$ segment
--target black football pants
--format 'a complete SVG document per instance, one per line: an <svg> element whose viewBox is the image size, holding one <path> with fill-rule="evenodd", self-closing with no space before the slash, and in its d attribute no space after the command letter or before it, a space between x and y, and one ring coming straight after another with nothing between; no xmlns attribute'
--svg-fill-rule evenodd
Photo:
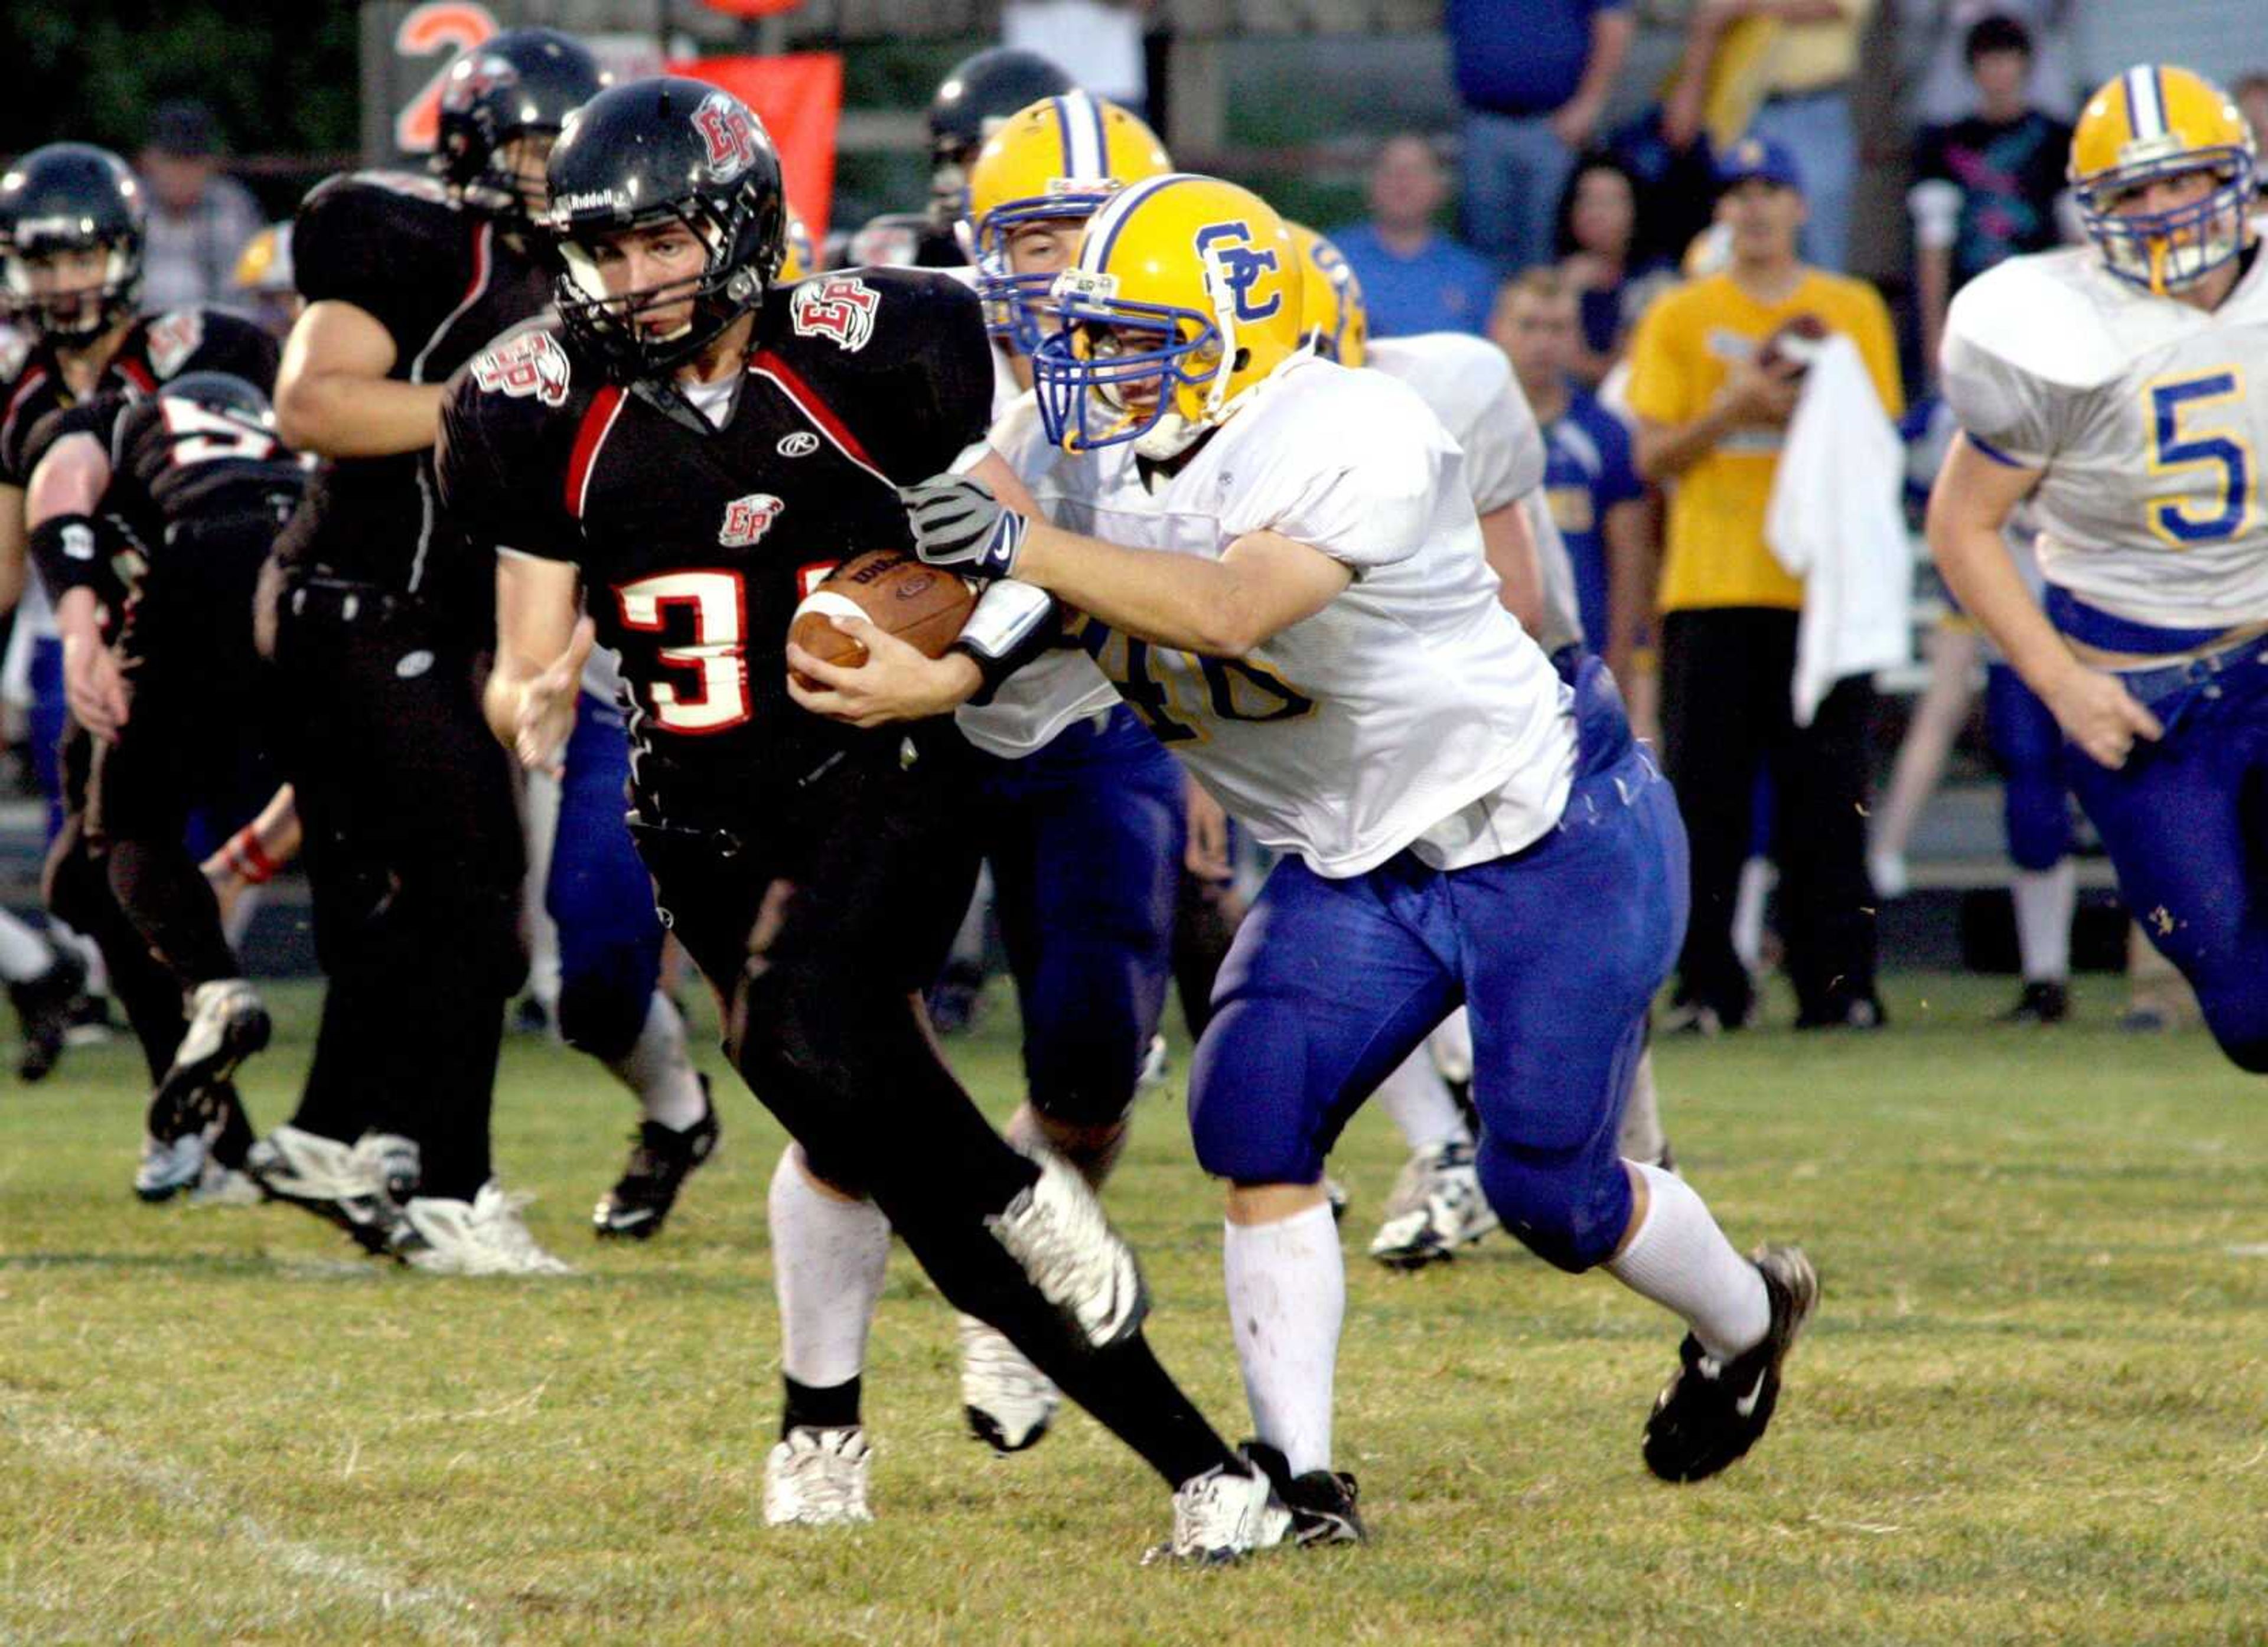
<svg viewBox="0 0 2268 1647"><path fill-rule="evenodd" d="M1764 607L1670 612L1661 625L1661 710L1665 765L1684 818L1690 846L1691 913L1679 970L1678 999L1711 1005L1730 1025L1747 1018L1753 987L1733 946L1731 931L1741 871L1755 838L1755 807L1760 775L1769 772L1771 793L1771 853L1779 867L1778 919L1802 1022L1840 1022L1852 1002L1874 994L1877 934L1866 865L1867 731L1874 695L1866 679L1845 680L1827 695L1809 727L1796 727L1791 702L1799 614Z"/></svg>
<svg viewBox="0 0 2268 1647"><path fill-rule="evenodd" d="M205 801L242 804L241 784L253 747L264 741L259 663L254 650L252 613L257 574L279 524L271 514L256 513L185 523L172 532L131 607L117 646L127 675L130 712L114 741L94 743L86 827L105 863L109 887L122 910L183 995L205 982L238 975L239 969L223 933L217 902L186 841L192 810Z"/></svg>
<svg viewBox="0 0 2268 1647"><path fill-rule="evenodd" d="M318 957L328 981L313 1061L293 1125L343 1142L371 1129L403 1135L421 1146L423 1195L469 1201L491 1174L490 1123L504 1004L526 974L518 921L525 851L506 759L481 714L477 692L486 665L460 626L448 627L421 603L378 587L292 571L283 579L276 609L275 677L280 714L279 750L300 812Z"/></svg>
<svg viewBox="0 0 2268 1647"><path fill-rule="evenodd" d="M1174 1484L1227 1460L1225 1446L1159 1364L1140 1335L1099 1353L1036 1289L984 1224L1034 1180L1035 1169L989 1126L941 1058L917 1002L919 989L940 967L975 884L977 852L966 821L970 784L956 740L944 737L909 770L900 763L896 739L880 737L814 783L736 809L732 831L661 826L669 796L644 797L631 831L653 876L663 915L718 993L727 1024L725 1050L757 1096L800 1143L813 1172L842 1189L870 1195L953 1305L996 1326L1061 1387Z"/></svg>

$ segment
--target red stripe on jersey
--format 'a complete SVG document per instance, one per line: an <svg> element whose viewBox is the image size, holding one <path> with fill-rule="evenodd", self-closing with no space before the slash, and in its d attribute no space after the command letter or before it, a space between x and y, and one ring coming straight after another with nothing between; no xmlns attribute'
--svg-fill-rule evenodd
<svg viewBox="0 0 2268 1647"><path fill-rule="evenodd" d="M489 277L493 224L482 221L476 234L474 249L474 269L467 289L458 306L459 310L465 308L481 293Z"/></svg>
<svg viewBox="0 0 2268 1647"><path fill-rule="evenodd" d="M4 439L15 423L24 401L48 379L48 373L45 366L36 366L26 371L18 381L15 393L11 398L4 414L0 414L0 439Z"/></svg>
<svg viewBox="0 0 2268 1647"><path fill-rule="evenodd" d="M578 428L564 482L564 503L569 516L581 520L592 468L624 400L624 391L618 386L608 386L598 390Z"/></svg>
<svg viewBox="0 0 2268 1647"><path fill-rule="evenodd" d="M138 361L128 359L118 363L118 370L145 395L156 394L158 386L156 379Z"/></svg>
<svg viewBox="0 0 2268 1647"><path fill-rule="evenodd" d="M879 474L880 471L850 430L810 386L772 350L760 349L750 359L750 367L772 378L797 405L850 457Z"/></svg>

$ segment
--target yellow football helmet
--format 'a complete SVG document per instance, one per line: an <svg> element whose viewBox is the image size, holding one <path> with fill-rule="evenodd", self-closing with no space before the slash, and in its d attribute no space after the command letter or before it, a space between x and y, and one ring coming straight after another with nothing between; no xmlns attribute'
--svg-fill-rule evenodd
<svg viewBox="0 0 2268 1647"><path fill-rule="evenodd" d="M801 280L815 271L817 263L815 247L807 226L792 207L785 208L784 242L782 260L773 284L784 285Z"/></svg>
<svg viewBox="0 0 2268 1647"><path fill-rule="evenodd" d="M1032 359L1039 408L1049 439L1073 452L1132 440L1146 457L1171 457L1233 412L1244 395L1304 346L1303 296L1298 250L1278 213L1252 192L1217 178L1169 173L1124 188L1087 222L1076 264L1056 277L1050 294L1064 325L1042 341Z"/></svg>
<svg viewBox="0 0 2268 1647"><path fill-rule="evenodd" d="M1027 355L1040 342L1040 324L1030 305L1044 298L1057 271L1017 276L1008 254L1009 232L1019 224L1041 221L1077 223L1088 218L1126 185L1171 171L1171 163L1157 136L1138 117L1107 100L1076 91L1034 102L1014 114L984 143L969 173L967 239L993 332L1008 335Z"/></svg>
<svg viewBox="0 0 2268 1647"><path fill-rule="evenodd" d="M2186 287L2242 251L2257 162L2254 137L2241 112L2222 89L2186 68L2141 63L2109 81L2090 98L2075 127L2068 173L2085 226L2113 274L2161 294ZM2120 211L2117 208L2133 191L2156 179L2207 171L2217 180L2212 194L2196 202L2158 212Z"/></svg>
<svg viewBox="0 0 2268 1647"><path fill-rule="evenodd" d="M1366 364L1367 334L1366 305L1359 279L1334 243L1316 231L1297 223L1285 223L1300 255L1305 327L1319 354L1352 368Z"/></svg>

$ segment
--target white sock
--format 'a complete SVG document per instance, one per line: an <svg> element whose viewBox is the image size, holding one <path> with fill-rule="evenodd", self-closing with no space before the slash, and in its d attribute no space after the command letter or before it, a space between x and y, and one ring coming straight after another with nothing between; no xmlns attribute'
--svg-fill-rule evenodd
<svg viewBox="0 0 2268 1647"><path fill-rule="evenodd" d="M1446 1143L1472 1143L1470 1133L1463 1116L1426 1048L1420 1048L1388 1076L1376 1090L1374 1100L1395 1123L1411 1151L1431 1151Z"/></svg>
<svg viewBox="0 0 2268 1647"><path fill-rule="evenodd" d="M2070 973L2070 937L2076 898L2076 864L2067 857L2045 871L2015 871L2011 886L2022 974L2025 982L2067 982Z"/></svg>
<svg viewBox="0 0 2268 1647"><path fill-rule="evenodd" d="M1428 1039L1428 1047L1436 1068L1446 1081L1471 1081L1474 1070L1474 1057L1469 1013L1461 1006L1442 1021Z"/></svg>
<svg viewBox="0 0 2268 1647"><path fill-rule="evenodd" d="M0 979L10 983L26 982L43 974L54 965L55 953L33 929L4 909L0 909Z"/></svg>
<svg viewBox="0 0 2268 1647"><path fill-rule="evenodd" d="M608 1066L639 1098L644 1118L681 1133L700 1122L708 1103L687 1050L683 1020L668 997L657 988L650 998L647 1014L639 1038L627 1055Z"/></svg>
<svg viewBox="0 0 2268 1647"><path fill-rule="evenodd" d="M784 1150L770 1184L768 1210L783 1338L783 1371L799 1384L814 1388L830 1388L860 1374L871 1318L883 1285L890 1243L889 1223L871 1201L846 1202L818 1190L805 1175L798 1146Z"/></svg>
<svg viewBox="0 0 2268 1647"><path fill-rule="evenodd" d="M1649 1163L1659 1159L1668 1143L1659 1113L1659 1104L1650 1048L1642 1052L1635 1069L1618 1135L1617 1152L1625 1158Z"/></svg>
<svg viewBox="0 0 2268 1647"><path fill-rule="evenodd" d="M1770 1327L1770 1302L1760 1271L1732 1246L1696 1192L1683 1180L1643 1163L1627 1163L1646 1182L1650 1195L1644 1222L1608 1269L1628 1287L1683 1317L1708 1354L1727 1360L1763 1341Z"/></svg>
<svg viewBox="0 0 2268 1647"><path fill-rule="evenodd" d="M1778 879L1778 871L1770 859L1758 857L1745 860L1740 875L1731 930L1731 944L1742 964L1751 974L1760 970L1767 902Z"/></svg>
<svg viewBox="0 0 2268 1647"><path fill-rule="evenodd" d="M110 994L107 969L98 945L90 938L78 933L66 923L50 916L46 937L52 946L69 945L78 956L87 974L86 992L89 996L107 998Z"/></svg>
<svg viewBox="0 0 2268 1647"><path fill-rule="evenodd" d="M245 937L266 895L267 888L263 886L247 886L239 888L234 901L224 918L223 935L232 952L241 956Z"/></svg>
<svg viewBox="0 0 2268 1647"><path fill-rule="evenodd" d="M1226 1224L1223 1251L1226 1299L1256 1436L1282 1451L1293 1475L1329 1467L1335 1361L1346 1300L1344 1266L1334 1218L1327 1202L1284 1220L1260 1225Z"/></svg>
<svg viewBox="0 0 2268 1647"><path fill-rule="evenodd" d="M561 985L561 963L557 927L549 913L546 898L562 804L562 783L548 773L527 771L522 775L522 820L527 869L523 888L522 907L530 958L526 990L550 1012L556 1012Z"/></svg>

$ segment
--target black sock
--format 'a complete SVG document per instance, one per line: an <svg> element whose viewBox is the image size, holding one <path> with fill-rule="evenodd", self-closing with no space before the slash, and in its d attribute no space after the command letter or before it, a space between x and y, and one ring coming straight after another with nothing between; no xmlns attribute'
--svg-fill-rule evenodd
<svg viewBox="0 0 2268 1647"><path fill-rule="evenodd" d="M843 1429L860 1425L861 1378L855 1375L841 1384L821 1387L804 1385L791 1377L784 1377L784 1400L781 1428L782 1439L795 1428Z"/></svg>

